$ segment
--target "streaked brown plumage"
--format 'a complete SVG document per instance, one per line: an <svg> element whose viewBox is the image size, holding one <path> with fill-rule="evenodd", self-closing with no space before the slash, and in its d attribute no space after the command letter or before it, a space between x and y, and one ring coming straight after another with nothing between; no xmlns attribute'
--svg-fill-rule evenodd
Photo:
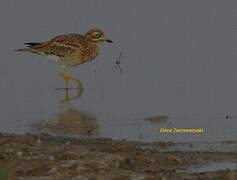
<svg viewBox="0 0 237 180"><path fill-rule="evenodd" d="M69 67L72 67L93 60L98 55L99 51L98 47L98 43L103 42L112 42L111 40L107 39L103 31L97 29L93 29L89 31L84 35L76 34L66 34L57 36L48 41L41 42L37 43L25 43L29 47L21 49L17 49L16 51L26 51L37 54L45 56L57 63L61 65L61 70L60 75L65 81L65 87L68 88L68 81L73 80L77 82L80 89L82 86L79 79L74 78L65 70Z"/></svg>

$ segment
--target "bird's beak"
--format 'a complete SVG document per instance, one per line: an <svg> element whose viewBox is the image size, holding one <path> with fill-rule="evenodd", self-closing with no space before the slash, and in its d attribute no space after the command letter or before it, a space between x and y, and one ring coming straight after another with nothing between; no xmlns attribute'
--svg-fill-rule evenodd
<svg viewBox="0 0 237 180"><path fill-rule="evenodd" d="M113 41L108 39L104 40L109 43L113 43Z"/></svg>

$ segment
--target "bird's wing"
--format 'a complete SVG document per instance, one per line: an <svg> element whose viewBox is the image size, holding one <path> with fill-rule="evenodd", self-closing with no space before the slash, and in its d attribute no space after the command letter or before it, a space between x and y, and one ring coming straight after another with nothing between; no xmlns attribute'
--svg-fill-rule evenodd
<svg viewBox="0 0 237 180"><path fill-rule="evenodd" d="M86 43L84 36L83 36L79 34L64 34L66 35L61 35L57 36L49 41L49 45L55 45L67 47L76 48L81 48L82 45Z"/></svg>
<svg viewBox="0 0 237 180"><path fill-rule="evenodd" d="M86 49L87 43L82 35L76 34L67 34L63 35L60 35L46 42L41 43L38 45L32 47L32 49L45 54L51 54L56 55L62 57L66 56L75 52L79 52L83 50L81 49Z"/></svg>

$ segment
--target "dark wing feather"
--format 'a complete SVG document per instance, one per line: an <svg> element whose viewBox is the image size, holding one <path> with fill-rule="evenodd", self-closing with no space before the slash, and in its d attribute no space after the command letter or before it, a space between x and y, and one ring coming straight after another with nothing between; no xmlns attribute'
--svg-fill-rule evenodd
<svg viewBox="0 0 237 180"><path fill-rule="evenodd" d="M40 44L42 43L34 42L28 42L30 43L26 43L24 44L28 47L32 47Z"/></svg>

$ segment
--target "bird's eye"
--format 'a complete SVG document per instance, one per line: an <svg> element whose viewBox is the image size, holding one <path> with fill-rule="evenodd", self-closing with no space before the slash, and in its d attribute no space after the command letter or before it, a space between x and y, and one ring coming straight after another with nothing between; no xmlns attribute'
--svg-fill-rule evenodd
<svg viewBox="0 0 237 180"><path fill-rule="evenodd" d="M95 33L92 35L96 38L100 38L101 36L101 34L99 33Z"/></svg>

